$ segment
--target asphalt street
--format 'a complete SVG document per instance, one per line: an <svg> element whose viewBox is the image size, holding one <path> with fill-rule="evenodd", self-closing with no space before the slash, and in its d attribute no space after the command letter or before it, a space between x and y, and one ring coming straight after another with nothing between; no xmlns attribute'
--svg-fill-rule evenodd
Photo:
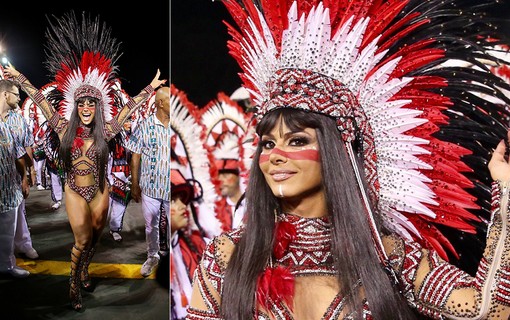
<svg viewBox="0 0 510 320"><path fill-rule="evenodd" d="M105 229L89 269L95 289L92 293L83 292L83 300L84 308L79 313L70 308L69 295L70 251L73 244L73 238L65 209L65 200L58 210L51 209L52 202L49 190L37 190L33 186L26 201L27 219L31 234L33 246L39 253L39 258L35 260L28 259L21 254L17 254L17 264L31 272L29 278L17 279L4 275L0 275L0 320L43 319L87 319L110 320L120 319L125 320L133 319L169 320L169 298L168 291L155 273L144 279L140 274L140 268L146 258L146 250L143 218L140 204L131 201L127 208L123 221L122 242L116 242L110 237L108 225Z"/></svg>

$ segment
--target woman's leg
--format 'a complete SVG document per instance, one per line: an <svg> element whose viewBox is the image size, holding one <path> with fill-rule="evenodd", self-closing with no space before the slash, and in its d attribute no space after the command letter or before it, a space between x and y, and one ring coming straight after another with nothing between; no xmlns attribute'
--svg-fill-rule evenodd
<svg viewBox="0 0 510 320"><path fill-rule="evenodd" d="M84 198L72 190L66 185L65 190L66 210L74 238L74 244L71 253L70 293L71 304L74 310L79 310L82 308L81 289L81 284L80 275L83 267L84 253L84 249L88 247L92 240L92 228L90 208Z"/></svg>
<svg viewBox="0 0 510 320"><path fill-rule="evenodd" d="M95 247L99 240L105 226L107 222L109 202L109 193L106 188L102 193L98 191L96 195L89 204L91 221L92 235L91 241L88 247L85 249L84 254L83 264L81 272L81 283L83 288L87 291L92 291L93 289L92 283L90 279L88 269L93 256L96 250Z"/></svg>

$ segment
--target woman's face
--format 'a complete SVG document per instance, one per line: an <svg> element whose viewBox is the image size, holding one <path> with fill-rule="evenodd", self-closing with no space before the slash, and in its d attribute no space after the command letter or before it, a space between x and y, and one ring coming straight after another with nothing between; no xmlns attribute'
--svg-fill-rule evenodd
<svg viewBox="0 0 510 320"><path fill-rule="evenodd" d="M78 114L83 124L87 125L91 124L94 118L96 110L96 104L94 101L87 99L86 98L83 102L79 102L77 106L78 108Z"/></svg>
<svg viewBox="0 0 510 320"><path fill-rule="evenodd" d="M171 222L171 232L178 230L187 226L189 217L186 204L184 204L179 196L171 196L170 214Z"/></svg>
<svg viewBox="0 0 510 320"><path fill-rule="evenodd" d="M278 124L273 128L269 134L265 134L261 138L262 150L259 161L259 166L264 175L266 180L274 195L280 198L291 201L309 199L314 201L323 196L322 185L321 165L318 146L318 142L315 129L309 128L300 131L292 132L282 121L278 121Z"/></svg>

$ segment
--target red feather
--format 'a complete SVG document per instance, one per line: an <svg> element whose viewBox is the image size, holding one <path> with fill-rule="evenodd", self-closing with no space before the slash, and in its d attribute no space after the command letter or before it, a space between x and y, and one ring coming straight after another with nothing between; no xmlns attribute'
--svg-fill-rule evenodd
<svg viewBox="0 0 510 320"><path fill-rule="evenodd" d="M74 139L72 148L73 150L81 148L84 144L84 142L82 138L77 137L77 138Z"/></svg>
<svg viewBox="0 0 510 320"><path fill-rule="evenodd" d="M258 278L256 295L258 304L266 307L267 310L271 310L270 305L272 303L284 302L292 311L293 296L294 294L294 278L289 269L281 266L274 267L276 268L267 267L263 273Z"/></svg>
<svg viewBox="0 0 510 320"><path fill-rule="evenodd" d="M274 249L274 255L277 259L281 259L284 255L287 250L290 243L295 237L297 232L296 231L296 227L292 224L286 221L280 221L276 226L276 237Z"/></svg>

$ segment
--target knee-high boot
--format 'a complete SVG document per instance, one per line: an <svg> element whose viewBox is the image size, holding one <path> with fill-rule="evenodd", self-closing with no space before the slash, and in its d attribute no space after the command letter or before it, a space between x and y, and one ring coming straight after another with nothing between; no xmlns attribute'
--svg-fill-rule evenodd
<svg viewBox="0 0 510 320"><path fill-rule="evenodd" d="M93 287L90 278L88 270L91 260L95 252L95 247L92 247L83 251L83 265L81 271L81 284L83 289L90 292L93 291Z"/></svg>
<svg viewBox="0 0 510 320"><path fill-rule="evenodd" d="M72 308L77 311L82 310L81 284L80 275L82 267L82 257L83 249L80 249L74 244L71 250L71 269L69 282L70 284L70 289L69 294Z"/></svg>

